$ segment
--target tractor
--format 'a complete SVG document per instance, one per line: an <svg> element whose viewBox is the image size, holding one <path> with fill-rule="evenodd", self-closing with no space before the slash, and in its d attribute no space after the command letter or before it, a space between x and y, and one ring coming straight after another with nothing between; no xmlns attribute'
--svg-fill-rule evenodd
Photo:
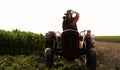
<svg viewBox="0 0 120 70"><path fill-rule="evenodd" d="M91 70L96 70L96 56L95 41L94 37L91 33L91 30L86 30L79 32L77 30L71 29L67 29L60 33L61 32L48 31L50 32L46 33L46 42L45 40L46 45L45 43L46 46L44 54L45 59L45 63L47 67L51 68L54 64L54 56L56 55L61 57L67 60L68 61L74 61L76 59L80 59L84 64L85 62L86 67L87 67Z"/></svg>

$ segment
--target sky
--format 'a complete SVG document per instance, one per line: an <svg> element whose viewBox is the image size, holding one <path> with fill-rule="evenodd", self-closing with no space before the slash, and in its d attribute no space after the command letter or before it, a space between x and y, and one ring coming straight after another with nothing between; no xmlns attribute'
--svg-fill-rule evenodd
<svg viewBox="0 0 120 70"><path fill-rule="evenodd" d="M80 17L77 23L78 30L79 32L83 30L91 30L94 35L120 35L120 0L0 0L0 29L8 30L10 31L14 29L18 29L22 31L28 31L36 33L40 33L44 34L48 32L49 31L53 31L57 32L58 31L62 32L62 21L63 21L62 17L63 17L65 12L69 9L71 9L75 11L80 13Z"/></svg>

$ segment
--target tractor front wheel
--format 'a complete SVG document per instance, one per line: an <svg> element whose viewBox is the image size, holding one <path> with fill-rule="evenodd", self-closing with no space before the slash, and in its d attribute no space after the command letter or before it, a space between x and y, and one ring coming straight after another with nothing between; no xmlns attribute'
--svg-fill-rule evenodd
<svg viewBox="0 0 120 70"><path fill-rule="evenodd" d="M86 62L87 67L91 70L96 70L96 49L94 48L92 48L88 50L87 53L86 58L87 56L87 64Z"/></svg>
<svg viewBox="0 0 120 70"><path fill-rule="evenodd" d="M51 48L46 48L45 51L45 63L48 68L51 68L53 64L53 56Z"/></svg>

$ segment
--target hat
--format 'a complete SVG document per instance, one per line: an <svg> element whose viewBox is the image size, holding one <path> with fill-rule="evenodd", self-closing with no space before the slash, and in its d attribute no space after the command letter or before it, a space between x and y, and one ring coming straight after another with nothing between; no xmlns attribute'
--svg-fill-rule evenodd
<svg viewBox="0 0 120 70"><path fill-rule="evenodd" d="M64 13L65 15L69 14L73 14L72 10L70 9L69 11L68 9L66 13Z"/></svg>

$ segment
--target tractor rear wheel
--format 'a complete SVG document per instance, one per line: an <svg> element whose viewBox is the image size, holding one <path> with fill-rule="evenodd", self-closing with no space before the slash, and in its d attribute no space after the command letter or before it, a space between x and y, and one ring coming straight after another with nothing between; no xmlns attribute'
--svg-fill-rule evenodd
<svg viewBox="0 0 120 70"><path fill-rule="evenodd" d="M46 48L51 48L52 49L56 47L56 37L55 32L48 32L47 34L46 32L46 37L45 44Z"/></svg>

